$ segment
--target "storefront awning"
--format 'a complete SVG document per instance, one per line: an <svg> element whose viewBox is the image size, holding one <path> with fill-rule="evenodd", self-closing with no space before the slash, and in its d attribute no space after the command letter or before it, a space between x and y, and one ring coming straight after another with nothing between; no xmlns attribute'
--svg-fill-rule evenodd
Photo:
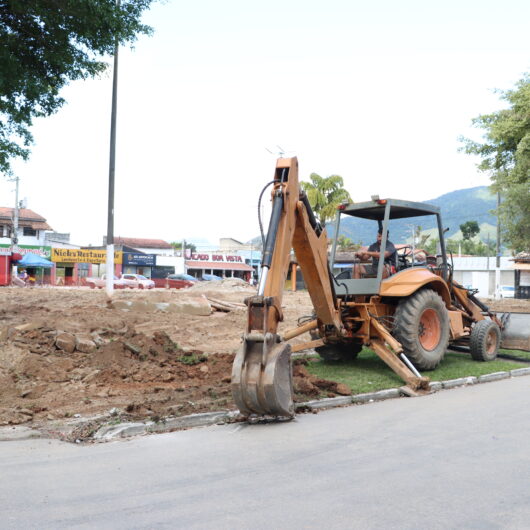
<svg viewBox="0 0 530 530"><path fill-rule="evenodd" d="M185 264L188 269L197 269L201 270L205 269L226 270L249 271L249 272L253 270L251 266L241 263L218 262L196 261L185 261Z"/></svg>

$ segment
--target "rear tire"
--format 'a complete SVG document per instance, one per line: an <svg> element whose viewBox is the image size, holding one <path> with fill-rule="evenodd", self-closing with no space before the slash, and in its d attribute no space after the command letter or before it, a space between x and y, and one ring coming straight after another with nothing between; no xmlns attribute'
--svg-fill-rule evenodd
<svg viewBox="0 0 530 530"><path fill-rule="evenodd" d="M421 370L431 370L437 367L444 357L448 345L450 328L448 312L443 301L439 295L430 289L421 289L409 297L402 299L396 308L393 335L403 346L403 352L416 367Z"/></svg>
<svg viewBox="0 0 530 530"><path fill-rule="evenodd" d="M500 344L501 334L499 327L494 321L488 320L483 320L476 322L471 331L470 340L470 349L471 357L477 361L492 361L496 359L498 353L498 349Z"/></svg>

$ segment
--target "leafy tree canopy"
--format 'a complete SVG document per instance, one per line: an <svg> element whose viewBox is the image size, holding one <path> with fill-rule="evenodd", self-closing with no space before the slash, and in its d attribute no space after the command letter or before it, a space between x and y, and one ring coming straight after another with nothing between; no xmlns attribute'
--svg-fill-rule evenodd
<svg viewBox="0 0 530 530"><path fill-rule="evenodd" d="M323 177L313 172L310 176L310 182L301 181L300 184L302 188L307 194L309 202L315 214L323 225L328 221L334 219L338 206L344 201L352 202L349 192L344 189L344 182L342 177L338 175L332 175L327 177Z"/></svg>
<svg viewBox="0 0 530 530"><path fill-rule="evenodd" d="M464 240L470 240L481 231L477 221L467 221L459 226Z"/></svg>
<svg viewBox="0 0 530 530"><path fill-rule="evenodd" d="M191 243L185 242L184 241L185 248L193 253L196 253L197 251L196 245ZM170 242L170 245L176 250L182 251L182 241L179 242Z"/></svg>
<svg viewBox="0 0 530 530"><path fill-rule="evenodd" d="M530 74L526 74L512 90L500 91L501 98L508 103L508 108L489 114L479 116L473 120L473 125L484 130L483 142L475 142L469 139L461 138L464 145L463 150L469 154L478 155L482 160L478 166L480 170L490 172L493 184L492 190L501 193L503 200L498 212L500 218L504 240L515 250L528 250L530 246Z"/></svg>
<svg viewBox="0 0 530 530"><path fill-rule="evenodd" d="M65 102L59 91L71 81L96 77L109 66L102 57L113 53L115 44L133 44L138 34L150 34L152 29L140 22L141 15L155 0L122 0L118 6L115 0L0 0L0 117L0 171L11 175L11 161L15 158L27 159L33 138L29 129L34 118L48 116L56 112Z"/></svg>
<svg viewBox="0 0 530 530"><path fill-rule="evenodd" d="M354 251L359 250L361 246L359 243L355 243L349 238L344 235L340 235L337 240L337 246L339 250L344 252L347 251Z"/></svg>

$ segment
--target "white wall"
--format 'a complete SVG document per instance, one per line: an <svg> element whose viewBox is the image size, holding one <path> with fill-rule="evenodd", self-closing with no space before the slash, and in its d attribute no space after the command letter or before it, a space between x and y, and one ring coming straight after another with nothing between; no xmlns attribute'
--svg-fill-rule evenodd
<svg viewBox="0 0 530 530"><path fill-rule="evenodd" d="M22 226L18 230L18 245L39 246L47 246L45 242L45 230L38 230L37 232L38 236L24 236ZM11 244L11 237L4 237L0 239L0 244Z"/></svg>
<svg viewBox="0 0 530 530"><path fill-rule="evenodd" d="M151 248L133 247L136 249L147 254L155 254L158 256L174 256L174 249L163 249Z"/></svg>
<svg viewBox="0 0 530 530"><path fill-rule="evenodd" d="M176 256L163 256L157 255L156 260L156 266L175 266L175 274L180 274L185 273L185 267L184 258Z"/></svg>

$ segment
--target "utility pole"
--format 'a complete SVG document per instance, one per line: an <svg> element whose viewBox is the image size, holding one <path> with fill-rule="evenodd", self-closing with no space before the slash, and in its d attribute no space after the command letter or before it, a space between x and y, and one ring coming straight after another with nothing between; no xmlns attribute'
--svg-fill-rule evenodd
<svg viewBox="0 0 530 530"><path fill-rule="evenodd" d="M109 164L109 180L108 203L107 239L106 266L106 289L107 295L110 299L113 295L114 285L114 196L115 172L115 157L116 135L117 97L118 73L118 39L116 36L115 43L113 73L112 103L111 116L110 149ZM120 4L120 0L116 0L116 5L119 9Z"/></svg>
<svg viewBox="0 0 530 530"><path fill-rule="evenodd" d="M500 219L499 210L501 203L501 197L500 192L497 192L497 211L496 248L496 258L495 281L495 297L496 299L500 297L500 259L501 255L500 251L501 237L501 226Z"/></svg>
<svg viewBox="0 0 530 530"><path fill-rule="evenodd" d="M18 239L19 217L19 177L15 177L14 180L16 184L15 191L15 205L13 219L13 227L11 236L12 252L13 253L15 252L15 248L18 244ZM13 265L12 273L15 277L18 273L18 269L17 265Z"/></svg>

